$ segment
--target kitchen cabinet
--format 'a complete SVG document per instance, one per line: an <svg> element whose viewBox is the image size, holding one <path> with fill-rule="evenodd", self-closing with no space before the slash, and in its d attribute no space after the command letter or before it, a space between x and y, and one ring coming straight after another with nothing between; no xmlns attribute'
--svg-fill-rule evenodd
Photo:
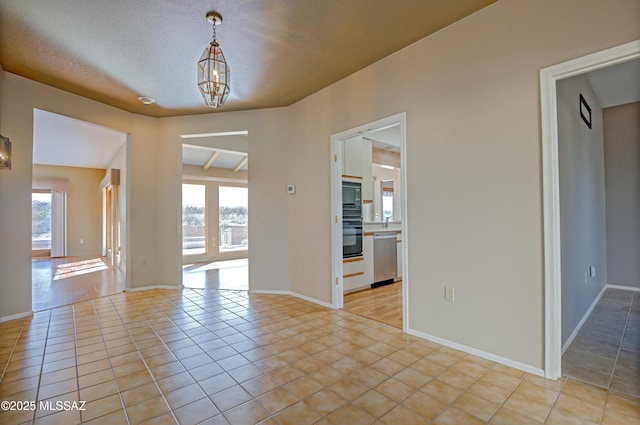
<svg viewBox="0 0 640 425"><path fill-rule="evenodd" d="M357 136L352 138L348 139L343 142L343 177L350 178L362 179L362 196L363 202L373 202L373 196L372 161L372 145L370 139L365 139L361 136Z"/></svg>
<svg viewBox="0 0 640 425"><path fill-rule="evenodd" d="M364 257L356 257L352 258L343 259L343 289L345 293L360 289L367 285L364 279Z"/></svg>

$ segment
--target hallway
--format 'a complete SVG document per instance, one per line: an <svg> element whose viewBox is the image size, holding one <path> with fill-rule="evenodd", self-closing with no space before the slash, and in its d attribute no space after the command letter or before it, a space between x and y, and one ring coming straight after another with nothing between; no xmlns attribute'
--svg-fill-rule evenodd
<svg viewBox="0 0 640 425"><path fill-rule="evenodd" d="M640 397L640 318L640 292L616 289L607 289L572 343L562 357L562 372L564 376L636 397Z"/></svg>

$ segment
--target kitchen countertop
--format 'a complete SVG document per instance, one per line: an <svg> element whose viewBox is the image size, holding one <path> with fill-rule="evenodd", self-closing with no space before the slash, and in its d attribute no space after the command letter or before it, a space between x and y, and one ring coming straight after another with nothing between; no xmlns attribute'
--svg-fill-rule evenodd
<svg viewBox="0 0 640 425"><path fill-rule="evenodd" d="M403 228L400 222L389 222L388 227L384 227L385 222L363 222L363 231L367 232L378 231L376 232L385 231L399 231Z"/></svg>

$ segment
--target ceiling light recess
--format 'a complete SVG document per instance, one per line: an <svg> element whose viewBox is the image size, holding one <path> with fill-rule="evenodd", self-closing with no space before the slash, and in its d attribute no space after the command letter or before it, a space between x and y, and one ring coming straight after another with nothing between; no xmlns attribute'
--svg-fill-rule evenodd
<svg viewBox="0 0 640 425"><path fill-rule="evenodd" d="M230 92L230 70L219 44L216 39L216 26L222 23L222 16L216 12L208 12L206 15L207 20L212 24L213 30L213 36L209 46L204 51L198 62L198 86L205 102L209 107L216 108L221 108L224 104Z"/></svg>
<svg viewBox="0 0 640 425"><path fill-rule="evenodd" d="M154 104L156 102L155 99L148 97L144 96L140 96L136 98L138 99L137 100L146 105Z"/></svg>

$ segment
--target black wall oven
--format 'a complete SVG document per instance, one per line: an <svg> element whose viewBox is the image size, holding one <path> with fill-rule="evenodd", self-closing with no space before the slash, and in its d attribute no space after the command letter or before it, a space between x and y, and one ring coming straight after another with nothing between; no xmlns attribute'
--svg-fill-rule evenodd
<svg viewBox="0 0 640 425"><path fill-rule="evenodd" d="M362 226L363 222L362 213L361 184L354 182L343 182L342 186L343 228L343 258L362 256L362 241L363 233Z"/></svg>

